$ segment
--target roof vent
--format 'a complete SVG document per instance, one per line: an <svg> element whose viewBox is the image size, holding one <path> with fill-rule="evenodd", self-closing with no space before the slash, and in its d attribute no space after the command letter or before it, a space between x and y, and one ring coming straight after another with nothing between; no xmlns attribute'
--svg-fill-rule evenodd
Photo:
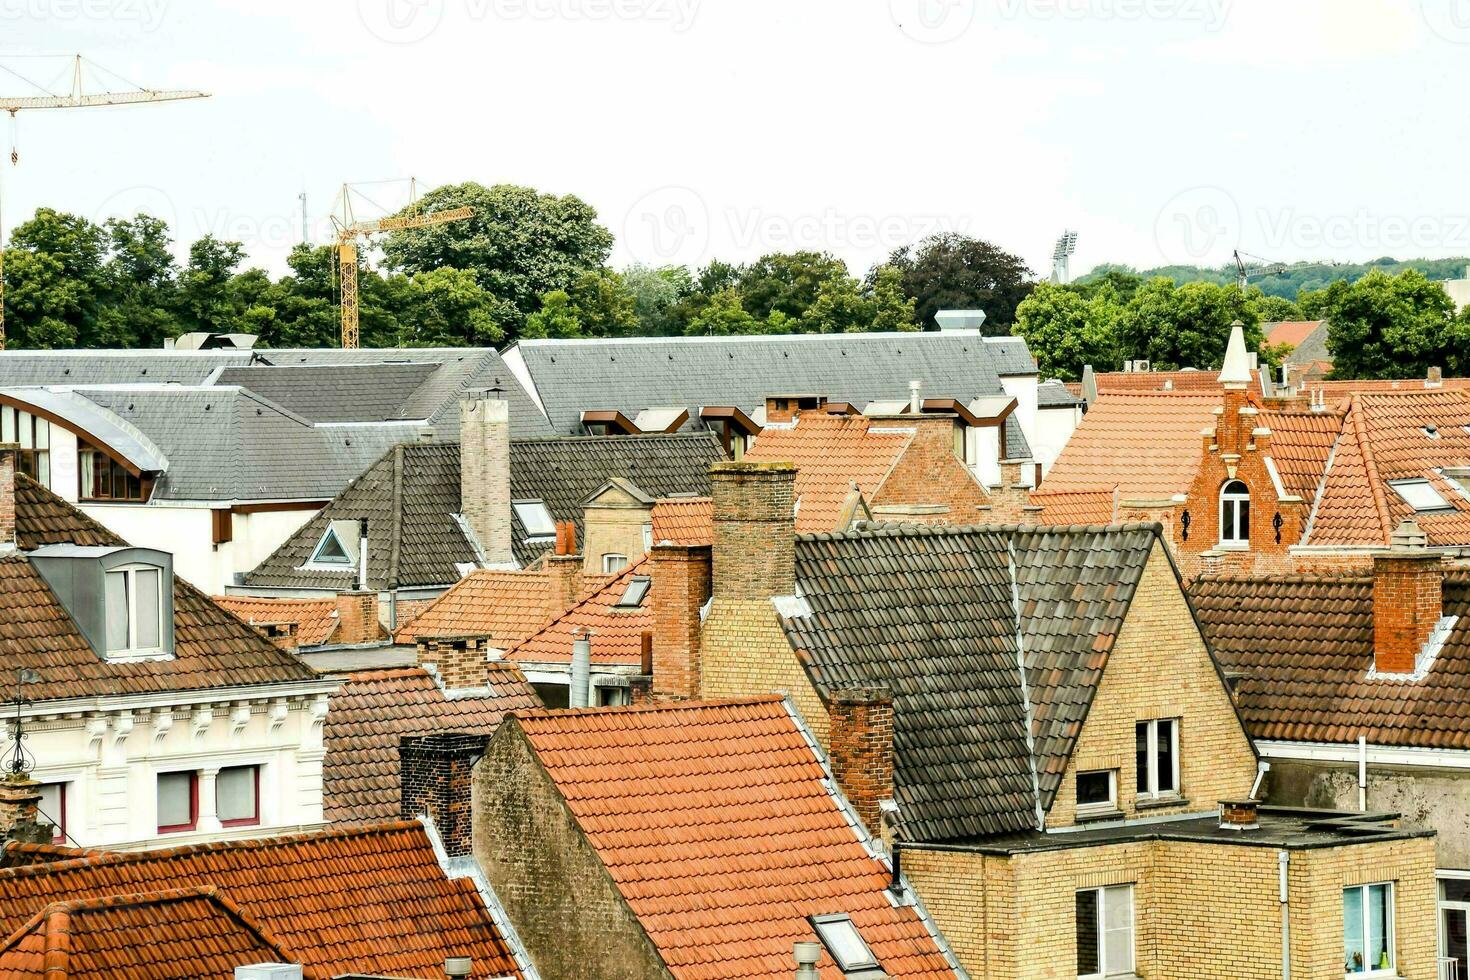
<svg viewBox="0 0 1470 980"><path fill-rule="evenodd" d="M1225 800L1219 802L1220 812L1220 829L1243 831L1259 829L1258 800Z"/></svg>
<svg viewBox="0 0 1470 980"><path fill-rule="evenodd" d="M472 958L467 956L451 956L446 959L443 966L446 977L456 980L470 976L472 969Z"/></svg>
<svg viewBox="0 0 1470 980"><path fill-rule="evenodd" d="M797 968L795 974L796 980L816 980L819 976L817 965L821 957L822 947L820 943L809 941L799 941L794 944L793 955Z"/></svg>
<svg viewBox="0 0 1470 980"><path fill-rule="evenodd" d="M278 963L261 963L248 965L236 966L234 973L235 980L303 980L303 969L301 965Z"/></svg>
<svg viewBox="0 0 1470 980"><path fill-rule="evenodd" d="M986 313L981 310L942 310L935 313L935 320L940 331L980 330L986 320Z"/></svg>

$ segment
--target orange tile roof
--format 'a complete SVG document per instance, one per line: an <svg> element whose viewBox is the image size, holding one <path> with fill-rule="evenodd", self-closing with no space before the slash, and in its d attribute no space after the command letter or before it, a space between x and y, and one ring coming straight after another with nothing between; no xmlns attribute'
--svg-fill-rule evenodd
<svg viewBox="0 0 1470 980"><path fill-rule="evenodd" d="M541 571L479 569L461 579L420 614L395 633L395 643L414 644L420 636L485 635L490 637L492 646L504 650L523 640L545 624L554 612L550 572Z"/></svg>
<svg viewBox="0 0 1470 980"><path fill-rule="evenodd" d="M670 704L654 707L519 713L514 717L591 844L672 974L678 980L789 979L792 943L816 940L807 915L849 913L888 976L910 980L956 976L913 907L893 908L885 893L889 872L866 849L824 783L827 775L809 741L778 697L735 702ZM842 973L824 952L819 970L823 980L842 980Z"/></svg>
<svg viewBox="0 0 1470 980"><path fill-rule="evenodd" d="M195 887L214 887L257 923L293 962L302 964L309 979L353 973L430 977L440 975L446 955L472 956L475 977L519 976L511 953L470 878L450 879L443 872L425 828L411 821L261 839L203 844L128 853L89 853L79 858L0 869L0 934L10 936L53 903ZM134 933L135 943L163 945L178 941L163 924L151 922ZM25 854L25 846L10 844L8 859Z"/></svg>
<svg viewBox="0 0 1470 980"><path fill-rule="evenodd" d="M652 537L655 542L668 542L684 545L710 545L713 540L713 510L711 498L706 497L692 498L666 498L656 501L652 509Z"/></svg>
<svg viewBox="0 0 1470 980"><path fill-rule="evenodd" d="M120 977L233 977L235 966L287 960L287 955L255 925L253 921L214 888L203 887L55 903L39 911L0 947L0 980L64 980L68 978L110 980ZM164 941L139 941L150 934Z"/></svg>
<svg viewBox="0 0 1470 980"><path fill-rule="evenodd" d="M1102 372L1095 375L1097 389L1100 394L1114 392L1208 391L1212 392L1220 390L1219 372L1212 370L1178 370L1174 371L1128 372Z"/></svg>
<svg viewBox="0 0 1470 980"><path fill-rule="evenodd" d="M1269 454L1275 463L1284 489L1310 503L1314 500L1329 458L1342 427L1342 411L1315 412L1291 409L1266 411L1260 417L1261 424L1271 430Z"/></svg>
<svg viewBox="0 0 1470 980"><path fill-rule="evenodd" d="M1386 545L1394 527L1405 518L1414 518L1433 546L1470 544L1470 501L1455 483L1436 471L1441 468L1470 466L1470 393L1443 389L1395 394L1361 394L1353 397L1311 521L1307 545ZM1443 512L1416 513L1389 485L1389 481L1407 478L1425 478L1453 508ZM1437 438L1426 434L1425 426L1434 426Z"/></svg>
<svg viewBox="0 0 1470 980"><path fill-rule="evenodd" d="M1470 378L1451 378L1443 378L1439 388L1430 388L1425 378L1392 379L1325 380L1307 382L1302 395L1321 391L1329 403L1336 399L1345 399L1355 394L1398 392L1432 392L1442 390L1470 390Z"/></svg>
<svg viewBox="0 0 1470 980"><path fill-rule="evenodd" d="M1110 490L1049 493L1044 490L1031 494L1031 504L1044 508L1036 517L1038 523L1056 525L1104 525L1114 523L1116 515L1116 493Z"/></svg>
<svg viewBox="0 0 1470 980"><path fill-rule="evenodd" d="M231 595L213 597L215 602L251 625L264 624L293 623L297 625L296 641L302 647L318 646L328 643L336 631L338 620L335 602L330 599L270 598Z"/></svg>
<svg viewBox="0 0 1470 980"><path fill-rule="evenodd" d="M894 426L874 425L865 416L838 416L807 412L790 428L766 427L744 457L751 462L787 461L797 466L795 493L798 503L796 522L798 533L821 533L835 530L853 483L870 500L912 439L912 433L893 431Z"/></svg>
<svg viewBox="0 0 1470 980"><path fill-rule="evenodd" d="M1287 344L1295 349L1323 324L1323 320L1307 320L1303 321L1281 321L1262 324L1265 341L1272 346Z"/></svg>
<svg viewBox="0 0 1470 980"><path fill-rule="evenodd" d="M398 749L400 737L448 731L491 735L507 712L539 706L540 702L517 666L501 661L488 664L488 683L492 693L486 696L457 695L451 699L421 666L352 673L330 698L323 736L326 753L323 763L323 814L328 822L355 822L397 819L400 815L400 771Z"/></svg>
<svg viewBox="0 0 1470 980"><path fill-rule="evenodd" d="M1158 499L1185 492L1196 474L1202 454L1201 431L1215 423L1214 409L1221 404L1220 396L1165 393L1113 393L1100 398L1092 405L1044 480L1043 493L1118 490L1120 499Z"/></svg>
<svg viewBox="0 0 1470 980"><path fill-rule="evenodd" d="M598 664L639 666L641 662L641 634L653 630L652 588L645 596L640 606L628 609L615 608L632 578L650 574L649 560L645 557L639 559L542 629L505 652L506 659L520 664L539 663L569 663L574 631L592 630L592 662Z"/></svg>

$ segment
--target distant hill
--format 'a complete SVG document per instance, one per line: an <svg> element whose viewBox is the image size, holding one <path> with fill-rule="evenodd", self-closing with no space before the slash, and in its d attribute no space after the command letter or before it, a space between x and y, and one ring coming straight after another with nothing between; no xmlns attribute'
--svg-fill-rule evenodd
<svg viewBox="0 0 1470 980"><path fill-rule="evenodd" d="M1261 289L1264 294L1294 301L1301 290L1319 290L1338 280L1354 281L1375 268L1393 275L1407 269L1416 269L1432 280L1465 278L1470 256L1447 259L1424 259L1402 260L1386 257L1363 263L1298 263L1289 265L1284 274L1251 279L1251 284ZM1222 285L1235 282L1237 273L1233 264L1216 268L1176 265L1139 271L1127 265L1103 264L1076 280L1083 283L1099 278L1111 271L1133 274L1145 278L1168 277L1178 285L1201 280Z"/></svg>

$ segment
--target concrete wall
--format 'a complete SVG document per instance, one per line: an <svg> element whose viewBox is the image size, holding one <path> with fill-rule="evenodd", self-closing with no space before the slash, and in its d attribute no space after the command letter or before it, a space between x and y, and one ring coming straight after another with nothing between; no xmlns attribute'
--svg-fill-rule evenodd
<svg viewBox="0 0 1470 980"><path fill-rule="evenodd" d="M1062 408L1043 408L1038 410L1034 435L1029 435L1034 459L1041 468L1043 477L1048 473L1082 419L1081 405Z"/></svg>
<svg viewBox="0 0 1470 980"><path fill-rule="evenodd" d="M27 746L38 762L33 777L43 783L66 783L67 831L81 846L158 845L262 835L322 822L322 729L327 707L326 693L303 696L300 691L271 696L269 689L257 689L245 698L218 695L216 700L129 707L112 699L106 709L45 716L27 724ZM258 827L221 828L214 816L212 776L222 766L261 765L259 800L262 821ZM201 772L199 830L161 836L157 833L156 780L158 773L184 770ZM42 703L31 709L37 713L57 710Z"/></svg>
<svg viewBox="0 0 1470 980"><path fill-rule="evenodd" d="M1470 770L1392 768L1368 765L1367 805L1370 810L1384 810L1402 813L1405 824L1432 828L1437 831L1437 867L1444 869L1470 871L1470 774ZM1269 799L1274 804L1358 810L1357 765L1283 760L1273 760L1267 783Z"/></svg>

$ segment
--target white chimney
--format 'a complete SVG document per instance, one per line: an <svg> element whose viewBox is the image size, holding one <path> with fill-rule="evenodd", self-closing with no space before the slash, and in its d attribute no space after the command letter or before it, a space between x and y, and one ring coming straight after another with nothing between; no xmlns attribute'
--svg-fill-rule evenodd
<svg viewBox="0 0 1470 980"><path fill-rule="evenodd" d="M276 963L262 963L238 966L234 970L234 980L303 980L303 969L301 965Z"/></svg>
<svg viewBox="0 0 1470 980"><path fill-rule="evenodd" d="M979 331L987 318L983 310L940 310L935 315L935 319L940 331L972 330Z"/></svg>
<svg viewBox="0 0 1470 980"><path fill-rule="evenodd" d="M368 528L368 520L364 518L359 520L358 563L358 570L356 587L357 591L366 591L368 587L368 559L369 551Z"/></svg>
<svg viewBox="0 0 1470 980"><path fill-rule="evenodd" d="M919 379L909 381L909 390L910 394L909 405L909 412L916 414L922 413L923 408L923 404L921 395L922 383Z"/></svg>
<svg viewBox="0 0 1470 980"><path fill-rule="evenodd" d="M803 941L794 943L793 954L797 968L795 972L795 980L818 980L819 976L817 965L820 959L822 948L820 943L811 941Z"/></svg>
<svg viewBox="0 0 1470 980"><path fill-rule="evenodd" d="M591 630L584 630L574 633L570 673L569 704L570 708L584 708L590 706L591 698L590 644Z"/></svg>
<svg viewBox="0 0 1470 980"><path fill-rule="evenodd" d="M509 405L499 397L500 391L493 390L467 392L460 406L461 478L461 514L478 539L489 567L512 568L517 566L512 548Z"/></svg>

